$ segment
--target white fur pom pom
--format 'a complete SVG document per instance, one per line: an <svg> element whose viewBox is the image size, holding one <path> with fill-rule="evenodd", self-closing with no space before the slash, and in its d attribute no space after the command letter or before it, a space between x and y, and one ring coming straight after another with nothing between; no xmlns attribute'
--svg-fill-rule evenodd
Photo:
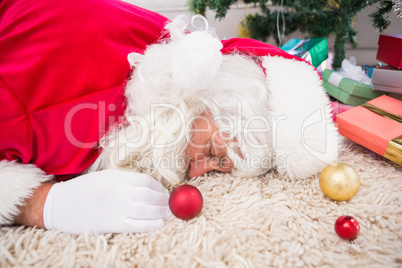
<svg viewBox="0 0 402 268"><path fill-rule="evenodd" d="M172 65L173 78L180 87L195 91L205 88L211 80L215 77L219 70L222 60L222 53L220 52L222 45L220 41L216 38L212 37L209 33L196 31L184 37L177 45L174 52L173 51Z"/></svg>
<svg viewBox="0 0 402 268"><path fill-rule="evenodd" d="M208 26L208 21L202 15L196 15L192 17L191 23L194 28L194 20L201 19L206 27L198 27L197 31L189 34L185 34L185 30L188 23L188 18L184 15L180 15L174 19L172 23L165 27L170 30L171 37L175 45L172 57L172 74L174 82L181 88L190 91L194 93L205 88L214 78L218 73L223 57L221 52L222 44L214 35L214 29Z"/></svg>

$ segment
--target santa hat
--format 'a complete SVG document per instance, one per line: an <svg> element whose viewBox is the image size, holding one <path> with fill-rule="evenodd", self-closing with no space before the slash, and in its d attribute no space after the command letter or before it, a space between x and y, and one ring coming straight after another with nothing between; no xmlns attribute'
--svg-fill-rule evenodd
<svg viewBox="0 0 402 268"><path fill-rule="evenodd" d="M270 110L269 119L271 128L270 141L269 157L273 167L282 175L292 178L304 178L319 172L327 165L336 161L338 154L338 133L331 119L330 102L323 88L320 75L309 63L286 52L274 46L253 39L237 38L220 41L216 37L213 29L209 27L206 19L198 15L192 18L192 25L197 18L204 20L205 26L191 33L186 32L188 21L186 17L182 15L166 26L171 38L164 42L173 43L169 52L171 56L171 72L175 87L181 92L164 92L158 96L165 94L175 94L176 98L190 98L194 100L208 85L218 75L222 61L223 55L239 54L249 58L261 67L265 75L265 81L268 91L267 106ZM151 97L144 101L136 104L135 112L141 114L142 108L157 101ZM133 53L127 57L132 66L137 66L143 56Z"/></svg>
<svg viewBox="0 0 402 268"><path fill-rule="evenodd" d="M326 165L337 162L339 139L338 132L331 118L330 101L322 85L321 76L309 62L288 53L274 46L255 40L243 38L236 38L222 41L223 47L221 51L223 54L240 53L251 57L264 69L270 97L268 101L272 114L272 120L276 121L272 138L276 170L282 175L292 178L304 178L321 171Z"/></svg>

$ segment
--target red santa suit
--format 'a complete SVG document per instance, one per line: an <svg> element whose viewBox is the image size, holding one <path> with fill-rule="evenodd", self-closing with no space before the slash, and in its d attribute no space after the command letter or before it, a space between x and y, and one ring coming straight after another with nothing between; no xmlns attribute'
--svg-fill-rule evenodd
<svg viewBox="0 0 402 268"><path fill-rule="evenodd" d="M24 199L29 196L40 183L51 178L46 174L54 174L59 181L82 172L92 164L99 154L98 142L111 125L123 115L125 107L124 86L130 71L127 56L130 52L142 52L146 46L159 41L167 20L165 17L121 1L103 0L82 0L64 1L42 0L1 0L0 5L0 108L0 189L1 193L0 224L11 223L12 216L18 213L17 205L21 205Z"/></svg>

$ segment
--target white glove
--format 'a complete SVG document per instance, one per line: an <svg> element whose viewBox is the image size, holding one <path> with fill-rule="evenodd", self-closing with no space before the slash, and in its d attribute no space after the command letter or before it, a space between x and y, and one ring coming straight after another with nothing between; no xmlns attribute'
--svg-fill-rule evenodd
<svg viewBox="0 0 402 268"><path fill-rule="evenodd" d="M65 182L55 183L49 192L44 207L43 216L45 228L50 229L55 229L72 234L80 234L86 231L92 231L100 233L134 233L147 232L164 224L164 220L172 215L168 205L169 193L163 185L148 175L120 170L104 170L97 172L90 173Z"/></svg>

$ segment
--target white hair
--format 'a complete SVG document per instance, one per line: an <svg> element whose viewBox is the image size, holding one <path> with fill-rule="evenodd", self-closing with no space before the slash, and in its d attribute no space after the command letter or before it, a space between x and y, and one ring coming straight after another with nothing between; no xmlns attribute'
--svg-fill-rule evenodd
<svg viewBox="0 0 402 268"><path fill-rule="evenodd" d="M127 108L125 114L126 121L124 125L110 132L102 139L101 144L104 150L101 156L104 166L109 167L129 168L141 172L147 173L159 180L164 179L170 183L180 182L186 175L185 150L188 145L192 127L195 119L204 114L209 114L217 127L225 136L237 140L228 145L228 155L232 160L235 166L233 172L234 176L250 176L262 174L271 167L256 164L250 165L249 160L262 158L271 152L270 143L270 133L262 131L246 132L247 128L257 130L268 129L268 119L270 112L268 106L268 92L264 73L262 68L249 57L236 54L228 55L222 55L216 73L211 74L209 70L201 70L208 80L202 88L189 88L188 83L178 83L174 76L172 67L177 59L177 47L184 35L176 34L177 38L169 42L165 42L149 46L144 55L134 54L129 54L129 61L134 67L134 71L125 88L125 95L127 99Z"/></svg>

